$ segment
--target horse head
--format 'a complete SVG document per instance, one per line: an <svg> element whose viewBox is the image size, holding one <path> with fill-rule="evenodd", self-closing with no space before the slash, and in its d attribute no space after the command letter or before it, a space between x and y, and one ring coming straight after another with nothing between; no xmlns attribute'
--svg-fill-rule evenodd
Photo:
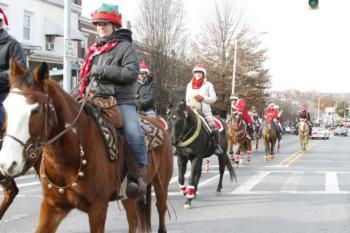
<svg viewBox="0 0 350 233"><path fill-rule="evenodd" d="M15 59L11 59L10 64L10 71L9 75L10 85L10 91L3 104L7 115L5 126L6 133L4 137L3 146L0 152L0 169L7 175L13 177L20 175L28 170L32 164L34 159L40 156L41 152L38 146L40 141L47 139L52 130L52 125L57 123L57 116L51 100L48 94L49 68L47 64L43 63L39 65L31 72L25 69L18 64Z"/></svg>
<svg viewBox="0 0 350 233"><path fill-rule="evenodd" d="M235 112L232 112L230 121L229 125L232 129L232 130L236 131L242 128L243 128L243 124L242 113L238 111L233 111Z"/></svg>
<svg viewBox="0 0 350 233"><path fill-rule="evenodd" d="M172 106L172 107L168 112L168 120L169 126L168 124L170 135L171 133L172 141L173 145L177 145L184 137L186 133L186 129L188 128L189 124L188 125L189 111L190 111L186 105L186 101L182 101Z"/></svg>

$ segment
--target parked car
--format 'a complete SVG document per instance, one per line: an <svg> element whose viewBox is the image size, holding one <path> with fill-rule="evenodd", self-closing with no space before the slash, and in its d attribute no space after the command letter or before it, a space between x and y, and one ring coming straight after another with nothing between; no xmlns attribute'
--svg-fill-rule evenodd
<svg viewBox="0 0 350 233"><path fill-rule="evenodd" d="M321 127L314 127L312 128L312 132L310 137L311 139L320 138L325 139L329 139L330 135L330 133L326 128L319 126Z"/></svg>
<svg viewBox="0 0 350 233"><path fill-rule="evenodd" d="M344 136L348 136L348 128L343 127L339 126L334 130L334 136L342 136L340 135Z"/></svg>

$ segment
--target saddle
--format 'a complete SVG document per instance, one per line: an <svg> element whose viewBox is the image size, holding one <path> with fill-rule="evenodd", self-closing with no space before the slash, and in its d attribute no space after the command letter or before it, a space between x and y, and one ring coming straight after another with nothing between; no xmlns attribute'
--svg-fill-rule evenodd
<svg viewBox="0 0 350 233"><path fill-rule="evenodd" d="M98 127L101 134L107 150L109 159L114 162L118 158L121 145L120 134L116 129L121 129L123 126L122 116L120 111L117 105L117 100L112 96L107 99L97 97L89 98L85 105L85 110L95 121ZM159 128L150 122L144 117L141 117L140 120L142 129L145 133L145 143L148 149L148 151L155 150L163 144L164 136L163 131Z"/></svg>

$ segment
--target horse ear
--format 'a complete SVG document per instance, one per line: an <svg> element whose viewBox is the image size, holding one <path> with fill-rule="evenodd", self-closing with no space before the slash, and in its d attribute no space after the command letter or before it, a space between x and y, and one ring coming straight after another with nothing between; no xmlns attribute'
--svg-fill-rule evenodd
<svg viewBox="0 0 350 233"><path fill-rule="evenodd" d="M49 78L49 68L46 62L43 62L40 64L34 69L33 74L33 79L38 82L41 83L42 83Z"/></svg>
<svg viewBox="0 0 350 233"><path fill-rule="evenodd" d="M17 61L13 56L10 61L10 79L11 83L14 83L18 77L20 77L26 73L25 67L24 69Z"/></svg>
<svg viewBox="0 0 350 233"><path fill-rule="evenodd" d="M188 118L188 111L186 109L184 112L185 118Z"/></svg>

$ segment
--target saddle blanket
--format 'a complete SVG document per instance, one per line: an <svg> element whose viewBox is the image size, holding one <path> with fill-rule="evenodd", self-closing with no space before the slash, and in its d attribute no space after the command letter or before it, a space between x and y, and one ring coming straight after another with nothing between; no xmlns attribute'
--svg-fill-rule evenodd
<svg viewBox="0 0 350 233"><path fill-rule="evenodd" d="M148 151L156 150L157 148L163 144L164 136L163 131L145 119L144 118L140 118L141 126L144 131L145 135L145 142L146 146L148 149Z"/></svg>
<svg viewBox="0 0 350 233"><path fill-rule="evenodd" d="M167 130L168 129L168 125L165 119L161 117L159 117L159 119L163 127L163 128Z"/></svg>
<svg viewBox="0 0 350 233"><path fill-rule="evenodd" d="M214 121L215 125L219 132L222 132L224 129L224 127L220 120L215 117L214 116ZM206 130L209 131L210 134L212 131L205 119L201 114L200 117L204 126L205 126Z"/></svg>

